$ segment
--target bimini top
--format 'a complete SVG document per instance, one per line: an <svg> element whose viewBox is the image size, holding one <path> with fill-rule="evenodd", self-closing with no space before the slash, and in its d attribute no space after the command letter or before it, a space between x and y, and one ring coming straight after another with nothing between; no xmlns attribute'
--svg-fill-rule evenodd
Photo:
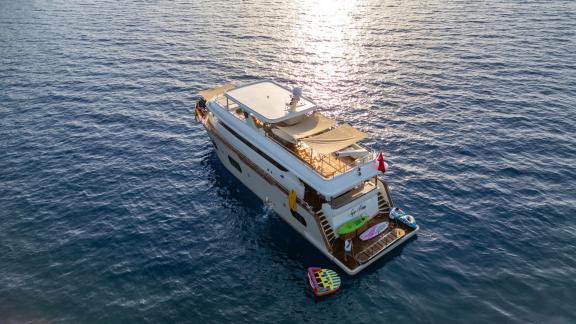
<svg viewBox="0 0 576 324"><path fill-rule="evenodd" d="M259 119L272 124L277 123L302 115L315 109L316 105L308 99L301 97L294 110L290 106L291 96L292 92L276 83L271 81L264 81L246 85L227 91L224 95L229 99L235 102L244 110L253 114Z"/></svg>
<svg viewBox="0 0 576 324"><path fill-rule="evenodd" d="M230 82L215 88L201 91L197 94L202 97L207 101L208 101L217 96L220 95L226 91L230 90L230 89L234 88L234 85Z"/></svg>
<svg viewBox="0 0 576 324"><path fill-rule="evenodd" d="M315 152L323 154L329 154L340 150L352 145L368 136L368 135L354 128L347 124L343 124L343 125L321 134L304 138L302 141L310 147Z"/></svg>

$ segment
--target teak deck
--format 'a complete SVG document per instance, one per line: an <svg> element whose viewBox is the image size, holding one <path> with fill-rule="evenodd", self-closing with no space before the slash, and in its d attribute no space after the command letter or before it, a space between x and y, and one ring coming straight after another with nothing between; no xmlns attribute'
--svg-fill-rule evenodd
<svg viewBox="0 0 576 324"><path fill-rule="evenodd" d="M349 164L345 162L341 159L337 158L331 154L325 156L321 158L314 158L311 154L310 150L305 148L296 148L292 151L302 160L312 167L316 171L326 178L330 178L338 175L344 173L351 168Z"/></svg>
<svg viewBox="0 0 576 324"><path fill-rule="evenodd" d="M341 238L336 239L333 246L333 255L336 257L349 268L353 269L364 263L368 262L373 257L377 255L393 243L397 239L393 233L395 228L400 228L404 230L406 235L415 230L398 221L392 220L389 219L387 214L382 214L382 213L371 219L367 226L364 226L362 230L357 231L352 239L352 256L345 257L344 250L344 243L345 239ZM385 221L390 222L387 230L379 235L367 241L360 240L359 236L364 230L378 223Z"/></svg>

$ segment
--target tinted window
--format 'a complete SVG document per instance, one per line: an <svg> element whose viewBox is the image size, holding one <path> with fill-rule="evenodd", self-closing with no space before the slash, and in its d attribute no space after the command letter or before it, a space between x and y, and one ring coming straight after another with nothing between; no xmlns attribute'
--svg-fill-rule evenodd
<svg viewBox="0 0 576 324"><path fill-rule="evenodd" d="M221 122L221 125L225 128L232 134L236 137L246 145L273 165L280 170L284 172L287 172L288 170L280 164L263 152L247 140L245 139L225 124Z"/></svg>
<svg viewBox="0 0 576 324"><path fill-rule="evenodd" d="M229 161L233 167L234 166L239 172L242 172L241 168L238 162L229 156L228 157Z"/></svg>
<svg viewBox="0 0 576 324"><path fill-rule="evenodd" d="M292 214L300 223L306 227L307 225L305 220L304 217L296 212L292 212Z"/></svg>

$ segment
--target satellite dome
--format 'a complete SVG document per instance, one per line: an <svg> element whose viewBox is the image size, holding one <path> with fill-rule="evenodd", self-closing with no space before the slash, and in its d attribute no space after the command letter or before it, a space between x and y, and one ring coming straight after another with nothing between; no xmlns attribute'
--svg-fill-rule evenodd
<svg viewBox="0 0 576 324"><path fill-rule="evenodd" d="M294 87L292 91L292 92L293 97L298 97L298 98L302 96L302 89L299 87Z"/></svg>

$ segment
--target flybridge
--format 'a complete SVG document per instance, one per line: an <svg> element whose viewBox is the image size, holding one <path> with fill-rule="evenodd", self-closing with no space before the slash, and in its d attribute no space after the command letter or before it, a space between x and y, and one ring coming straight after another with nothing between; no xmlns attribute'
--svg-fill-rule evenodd
<svg viewBox="0 0 576 324"><path fill-rule="evenodd" d="M366 176L370 177L377 174L375 167L368 163L374 160L373 152L356 143L368 135L347 124L340 124L336 121L328 118L315 111L317 107L312 101L302 96L300 88L295 88L292 92L272 81L263 81L234 88L231 84L201 92L202 97L209 98L209 104L218 107L211 111L221 117L221 123L227 122L228 126L236 129L247 139L255 135L254 144L266 138L271 140L286 152L297 158L300 163L291 168L293 172L311 182L317 182L305 171L300 169L302 162L324 180L332 180L339 175L346 179L346 183L339 184L340 190L344 190ZM275 155L276 145L270 146L269 141L259 143L261 151L267 151L271 157ZM292 158L281 154L275 157L279 163L290 165ZM346 174L353 169L357 169L354 175ZM324 186L318 182L318 189ZM246 127L246 131L239 130Z"/></svg>
<svg viewBox="0 0 576 324"><path fill-rule="evenodd" d="M316 109L316 105L310 100L299 96L297 102L291 105L294 93L274 82L270 81L264 81L250 84L227 91L224 95L225 97L239 105L243 110L253 114L262 121L272 124L281 122L303 115Z"/></svg>

